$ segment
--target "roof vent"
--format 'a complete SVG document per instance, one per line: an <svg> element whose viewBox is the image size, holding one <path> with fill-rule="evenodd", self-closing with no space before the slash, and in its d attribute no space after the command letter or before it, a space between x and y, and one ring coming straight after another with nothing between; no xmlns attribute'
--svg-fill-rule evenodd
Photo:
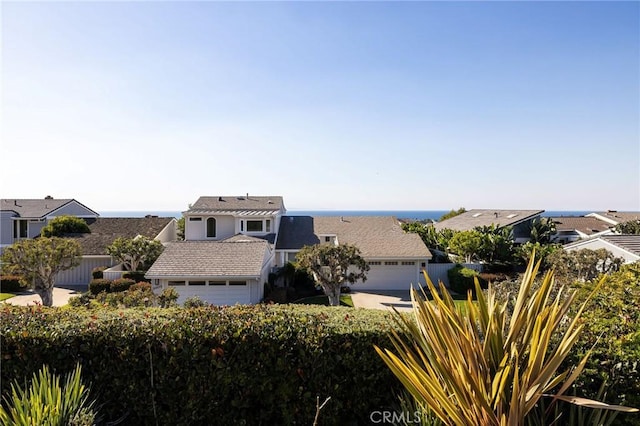
<svg viewBox="0 0 640 426"><path fill-rule="evenodd" d="M222 197L220 197L222 196L218 197L218 201L221 202L223 202L224 201Z"/></svg>
<svg viewBox="0 0 640 426"><path fill-rule="evenodd" d="M268 200L268 204L274 204L272 200Z"/></svg>
<svg viewBox="0 0 640 426"><path fill-rule="evenodd" d="M482 215L482 213L480 212L473 214L472 217L476 218Z"/></svg>
<svg viewBox="0 0 640 426"><path fill-rule="evenodd" d="M511 219L517 216L519 214L515 213L513 213L508 215L507 214L507 218Z"/></svg>
<svg viewBox="0 0 640 426"><path fill-rule="evenodd" d="M498 212L494 212L495 219L496 218L500 217L499 216L499 213Z"/></svg>
<svg viewBox="0 0 640 426"><path fill-rule="evenodd" d="M53 200L53 197L49 195L48 195L43 199L48 200Z"/></svg>

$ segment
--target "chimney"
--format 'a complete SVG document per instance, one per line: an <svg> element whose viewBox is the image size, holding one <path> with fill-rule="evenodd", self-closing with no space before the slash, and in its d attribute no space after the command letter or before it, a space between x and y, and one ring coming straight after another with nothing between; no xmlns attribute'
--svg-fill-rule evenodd
<svg viewBox="0 0 640 426"><path fill-rule="evenodd" d="M496 219L499 215L499 213L498 212L494 212L495 217Z"/></svg>
<svg viewBox="0 0 640 426"><path fill-rule="evenodd" d="M249 200L249 193L246 193L246 199Z"/></svg>
<svg viewBox="0 0 640 426"><path fill-rule="evenodd" d="M344 218L342 215L340 218L341 223L342 222L344 222Z"/></svg>

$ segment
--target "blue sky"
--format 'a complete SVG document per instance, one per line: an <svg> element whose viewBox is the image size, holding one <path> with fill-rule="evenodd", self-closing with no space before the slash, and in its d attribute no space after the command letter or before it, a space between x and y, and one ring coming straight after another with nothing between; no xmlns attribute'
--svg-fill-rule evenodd
<svg viewBox="0 0 640 426"><path fill-rule="evenodd" d="M549 210L640 210L640 2L178 2L2 2L2 105L0 196L6 198L72 197L97 210L183 210L201 195L283 195L288 209L376 209L393 210L469 208L537 208Z"/></svg>

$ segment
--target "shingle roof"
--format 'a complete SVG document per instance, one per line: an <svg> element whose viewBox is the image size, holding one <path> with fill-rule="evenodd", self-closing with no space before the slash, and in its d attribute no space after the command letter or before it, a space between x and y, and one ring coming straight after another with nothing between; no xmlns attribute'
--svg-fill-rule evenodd
<svg viewBox="0 0 640 426"><path fill-rule="evenodd" d="M77 239L81 246L83 255L107 255L106 247L112 244L115 239L120 237L127 238L133 238L140 235L150 238L154 238L175 218L165 217L145 217L141 218L99 218L86 220L92 233L86 234L69 235L68 237Z"/></svg>
<svg viewBox="0 0 640 426"><path fill-rule="evenodd" d="M204 196L198 199L187 212L192 213L220 211L235 211L244 212L261 211L272 212L284 209L283 197L278 196Z"/></svg>
<svg viewBox="0 0 640 426"><path fill-rule="evenodd" d="M640 220L640 212L626 212L610 211L605 212L596 212L595 214L605 218L615 223L615 224L627 222L633 220Z"/></svg>
<svg viewBox="0 0 640 426"><path fill-rule="evenodd" d="M605 235L598 237L603 240L615 245L636 255L640 256L640 235Z"/></svg>
<svg viewBox="0 0 640 426"><path fill-rule="evenodd" d="M15 211L20 217L27 218L42 218L57 209L76 200L72 199L0 199L0 210L5 211Z"/></svg>
<svg viewBox="0 0 640 426"><path fill-rule="evenodd" d="M437 230L444 229L449 229L461 231L471 230L477 227L494 225L501 227L511 226L539 215L545 210L508 210L486 209L473 209L461 214L437 223L434 225Z"/></svg>
<svg viewBox="0 0 640 426"><path fill-rule="evenodd" d="M430 258L431 254L418 235L404 232L395 218L390 216L355 216L339 217L323 216L319 217L301 216L285 216L281 218L280 229L276 249L287 250L297 250L306 245L316 244L325 241L320 237L333 235L337 236L338 242L356 245L364 258L390 258L417 257Z"/></svg>
<svg viewBox="0 0 640 426"><path fill-rule="evenodd" d="M263 265L268 243L262 240L238 240L234 241L184 241L169 243L161 255L145 275L150 278L193 277L237 277L260 276Z"/></svg>
<svg viewBox="0 0 640 426"><path fill-rule="evenodd" d="M591 235L609 230L612 226L612 225L594 217L574 216L563 217L551 217L554 223L557 231L578 231L587 235Z"/></svg>

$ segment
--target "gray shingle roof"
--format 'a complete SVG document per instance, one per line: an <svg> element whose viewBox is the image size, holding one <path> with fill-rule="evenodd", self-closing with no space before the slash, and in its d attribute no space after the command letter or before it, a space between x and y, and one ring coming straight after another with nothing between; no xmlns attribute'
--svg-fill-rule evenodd
<svg viewBox="0 0 640 426"><path fill-rule="evenodd" d="M640 212L626 212L610 211L605 212L596 212L597 215L604 217L616 223L616 224L621 223L627 222L633 220L640 220Z"/></svg>
<svg viewBox="0 0 640 426"><path fill-rule="evenodd" d="M145 217L141 218L99 218L86 220L92 233L86 234L69 235L68 237L76 239L81 244L83 255L107 255L106 247L112 244L115 239L120 237L127 238L133 238L140 235L150 238L154 238L175 218L165 217Z"/></svg>
<svg viewBox="0 0 640 426"><path fill-rule="evenodd" d="M477 227L495 225L498 227L512 226L516 224L532 218L541 214L545 210L508 210L486 209L473 209L466 212L446 220L439 222L434 225L437 230L444 229L449 229L461 231L471 230Z"/></svg>
<svg viewBox="0 0 640 426"><path fill-rule="evenodd" d="M298 250L304 246L324 242L323 235L336 235L339 243L348 243L357 246L365 258L390 258L417 257L430 258L431 254L418 235L404 232L395 218L391 216L352 216L338 217L322 216L318 217L302 216L285 216L281 218L280 229L276 249L287 250Z"/></svg>
<svg viewBox="0 0 640 426"><path fill-rule="evenodd" d="M0 199L0 210L5 211L15 211L20 217L27 218L43 218L55 210L63 206L77 200L71 199Z"/></svg>
<svg viewBox="0 0 640 426"><path fill-rule="evenodd" d="M574 231L576 230L584 234L589 235L606 231L612 227L612 225L594 217L573 216L563 217L553 217L551 218L555 224L557 231Z"/></svg>
<svg viewBox="0 0 640 426"><path fill-rule="evenodd" d="M150 278L207 277L255 277L260 276L265 258L265 253L268 248L268 241L256 240L214 241L184 241L169 243L161 255L145 275Z"/></svg>
<svg viewBox="0 0 640 426"><path fill-rule="evenodd" d="M284 209L283 197L279 196L248 196L204 196L199 198L191 207L187 212L192 213L220 211L263 211L270 212Z"/></svg>
<svg viewBox="0 0 640 426"><path fill-rule="evenodd" d="M640 256L640 235L603 235L598 238L615 245L636 255Z"/></svg>

